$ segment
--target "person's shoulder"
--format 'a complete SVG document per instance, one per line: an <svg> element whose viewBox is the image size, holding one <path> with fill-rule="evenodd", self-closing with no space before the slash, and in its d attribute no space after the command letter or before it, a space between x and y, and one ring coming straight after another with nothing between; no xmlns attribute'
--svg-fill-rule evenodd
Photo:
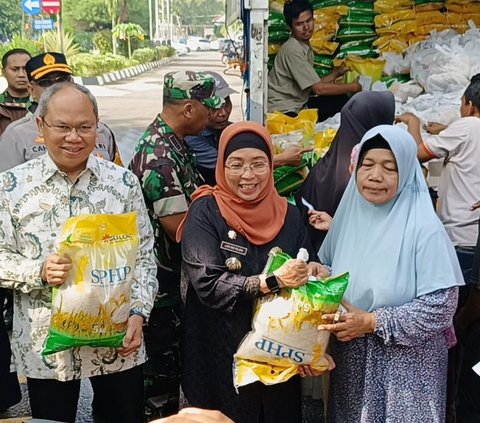
<svg viewBox="0 0 480 423"><path fill-rule="evenodd" d="M38 175L44 167L45 155L42 155L33 159L6 170L0 173L0 188L4 190L9 191L8 190L5 184L11 186L13 181L24 183L21 181L30 180L33 174Z"/></svg>
<svg viewBox="0 0 480 423"><path fill-rule="evenodd" d="M34 115L30 114L27 114L27 115L9 124L4 132L4 135L12 132L17 133L15 132L20 131L34 127L36 127ZM33 121L33 126L32 124Z"/></svg>
<svg viewBox="0 0 480 423"><path fill-rule="evenodd" d="M214 196L212 195L207 195L196 200L192 202L189 211L193 211L196 213L203 213L208 216L213 210L219 210Z"/></svg>

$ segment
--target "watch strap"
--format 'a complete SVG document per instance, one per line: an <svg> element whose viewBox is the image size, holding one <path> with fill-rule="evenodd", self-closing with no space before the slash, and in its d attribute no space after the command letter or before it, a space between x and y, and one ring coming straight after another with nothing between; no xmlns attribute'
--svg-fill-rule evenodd
<svg viewBox="0 0 480 423"><path fill-rule="evenodd" d="M267 276L265 280L267 286L272 293L277 293L280 291L280 287L277 279L275 275L272 274Z"/></svg>

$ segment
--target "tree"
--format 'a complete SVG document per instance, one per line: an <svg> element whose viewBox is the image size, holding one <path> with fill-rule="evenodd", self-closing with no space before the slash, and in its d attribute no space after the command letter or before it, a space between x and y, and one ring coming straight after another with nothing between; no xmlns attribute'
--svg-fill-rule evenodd
<svg viewBox="0 0 480 423"><path fill-rule="evenodd" d="M111 21L112 35L112 42L113 54L116 54L116 47L115 36L113 30L116 24L116 17L118 6L118 0L105 0L106 6L107 6L107 10L110 16Z"/></svg>
<svg viewBox="0 0 480 423"><path fill-rule="evenodd" d="M84 31L89 31L94 32L109 28L110 28L110 17L104 0L63 0L63 12L62 10L63 25L66 30L74 33Z"/></svg>
<svg viewBox="0 0 480 423"><path fill-rule="evenodd" d="M15 33L21 33L23 28L22 27L22 10L19 2L10 0L0 0L0 41L6 41L11 39Z"/></svg>
<svg viewBox="0 0 480 423"><path fill-rule="evenodd" d="M211 24L214 17L224 14L224 1L220 0L175 0L171 2L174 14L180 17L183 25L198 25Z"/></svg>
<svg viewBox="0 0 480 423"><path fill-rule="evenodd" d="M113 36L118 39L124 39L127 41L128 49L128 54L129 60L131 57L131 38L137 38L143 40L145 34L141 26L137 24L131 23L122 23L115 26L112 31Z"/></svg>

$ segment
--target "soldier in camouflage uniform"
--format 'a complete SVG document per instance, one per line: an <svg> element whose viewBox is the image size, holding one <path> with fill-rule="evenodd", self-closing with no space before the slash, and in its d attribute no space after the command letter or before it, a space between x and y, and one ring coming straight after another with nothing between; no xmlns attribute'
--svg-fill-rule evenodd
<svg viewBox="0 0 480 423"><path fill-rule="evenodd" d="M0 136L10 123L21 118L26 115L29 104L29 92L27 87L28 81L25 66L28 61L31 57L30 53L26 50L22 49L13 49L6 52L2 58L2 63L3 75L8 83L7 88L4 92L0 94Z"/></svg>
<svg viewBox="0 0 480 423"><path fill-rule="evenodd" d="M206 125L208 114L208 108L220 108L223 103L222 99L214 95L215 85L214 78L206 74L187 71L181 71L165 74L163 93L163 110L147 129L137 145L130 167L140 180L155 236L154 250L158 268L157 276L159 284L159 291L147 326L144 331L148 360L144 367L145 391L147 413L152 413L151 418L162 408L161 415L172 414L178 407L180 370L179 365L179 333L181 300L180 295L180 279L181 249L175 238L177 228L185 214L191 201L191 196L197 187L204 183L203 179L196 169L193 154L184 141L185 136L198 134Z"/></svg>

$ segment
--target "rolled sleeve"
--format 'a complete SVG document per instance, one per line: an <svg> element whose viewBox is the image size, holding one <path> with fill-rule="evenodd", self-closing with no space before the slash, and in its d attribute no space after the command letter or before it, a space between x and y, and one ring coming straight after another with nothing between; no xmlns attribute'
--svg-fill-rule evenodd
<svg viewBox="0 0 480 423"><path fill-rule="evenodd" d="M131 310L141 314L147 321L153 306L154 301L158 288L158 282L156 278L156 265L154 259L153 251L154 239L152 227L150 223L140 186L137 181L132 190L131 197L131 210L137 212L137 223L139 235L139 247L136 259L136 264L131 294Z"/></svg>

